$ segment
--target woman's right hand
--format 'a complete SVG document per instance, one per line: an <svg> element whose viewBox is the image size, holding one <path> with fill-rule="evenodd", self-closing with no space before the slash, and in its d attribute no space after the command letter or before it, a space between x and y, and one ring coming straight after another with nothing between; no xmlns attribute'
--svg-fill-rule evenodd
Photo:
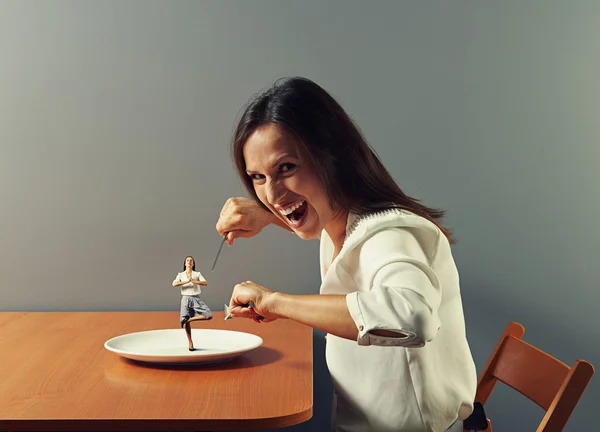
<svg viewBox="0 0 600 432"><path fill-rule="evenodd" d="M220 217L215 228L221 236L227 235L226 243L231 246L235 238L250 238L260 233L262 229L271 223L276 222L276 217L271 213L265 210L257 203L253 200L245 198L229 198L224 205L220 213Z"/></svg>

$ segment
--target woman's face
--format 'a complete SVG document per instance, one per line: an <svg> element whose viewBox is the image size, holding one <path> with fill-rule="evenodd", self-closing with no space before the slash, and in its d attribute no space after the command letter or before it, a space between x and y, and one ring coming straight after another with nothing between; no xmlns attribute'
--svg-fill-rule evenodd
<svg viewBox="0 0 600 432"><path fill-rule="evenodd" d="M250 177L257 195L263 204L269 208L276 216L284 222L302 239L312 239L318 237L323 229L335 220L336 213L330 206L326 191L316 173L303 164L298 153L295 137L283 130L273 125L264 125L253 132L244 145L243 152L247 173Z"/></svg>
<svg viewBox="0 0 600 432"><path fill-rule="evenodd" d="M194 261L192 257L187 257L185 261L186 267L187 269L191 269L194 265Z"/></svg>

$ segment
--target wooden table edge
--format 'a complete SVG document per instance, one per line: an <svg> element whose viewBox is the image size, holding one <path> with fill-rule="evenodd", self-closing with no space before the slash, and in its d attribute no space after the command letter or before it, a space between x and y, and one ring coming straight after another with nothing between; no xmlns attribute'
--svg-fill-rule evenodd
<svg viewBox="0 0 600 432"><path fill-rule="evenodd" d="M188 431L250 430L281 428L296 425L310 420L313 415L313 404L306 410L291 414L277 417L253 419L219 419L203 420L183 419L179 420L157 419L128 419L116 420L112 419L82 420L68 420L64 419L56 420L51 419L43 420L8 420L0 419L0 431L96 431L117 430L140 431L144 430L153 431L175 430Z"/></svg>

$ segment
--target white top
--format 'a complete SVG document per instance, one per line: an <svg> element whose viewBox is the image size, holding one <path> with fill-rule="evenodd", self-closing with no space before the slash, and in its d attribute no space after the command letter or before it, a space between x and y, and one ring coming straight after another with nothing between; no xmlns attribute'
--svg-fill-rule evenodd
<svg viewBox="0 0 600 432"><path fill-rule="evenodd" d="M181 290L181 295L197 295L201 293L201 286L196 284L191 283L187 283L180 286ZM173 283L177 282L188 281L189 279L187 276L186 271L181 271L183 272L178 273ZM199 281L206 281L200 272L192 271L192 280Z"/></svg>
<svg viewBox="0 0 600 432"><path fill-rule="evenodd" d="M448 240L436 225L424 218L404 210L387 210L359 217L351 213L348 217L345 242L341 251L332 263L334 244L325 231L321 232L320 255L322 282L320 294L346 294L347 305L359 331L358 341L352 341L328 334L326 346L327 364L332 377L335 393L333 418L335 431L377 432L382 431L444 431L459 417L462 421L471 414L477 385L476 369L466 337L458 274ZM375 329L393 330L400 334L397 338L377 336L369 333Z"/></svg>

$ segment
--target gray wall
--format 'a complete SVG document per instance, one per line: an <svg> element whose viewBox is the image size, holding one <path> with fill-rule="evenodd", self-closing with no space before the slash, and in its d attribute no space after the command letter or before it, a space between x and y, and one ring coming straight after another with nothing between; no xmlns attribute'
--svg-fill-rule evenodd
<svg viewBox="0 0 600 432"><path fill-rule="evenodd" d="M179 294L170 285L186 254L193 254L210 284L203 297L211 307L219 311L235 283L249 279L292 294L318 292L318 242L303 242L274 227L223 251L217 271L209 273L219 240L214 226L226 197L243 194L229 157L229 144L235 117L249 96L284 75L306 75L323 85L347 108L406 192L448 210L448 221L459 239L454 251L460 269L469 340L480 371L507 322L515 319L526 327L525 339L570 364L580 357L600 366L599 274L600 238L599 158L600 72L600 3L593 1L416 2L298 1L73 1L35 2L18 0L0 3L0 310L178 310ZM533 431L543 412L523 397L498 386L487 408L498 430ZM565 430L586 430L597 420L600 386L594 379ZM319 430L328 422L330 395L316 396L315 419L290 431ZM315 388L331 390L323 360L323 335L315 334Z"/></svg>

